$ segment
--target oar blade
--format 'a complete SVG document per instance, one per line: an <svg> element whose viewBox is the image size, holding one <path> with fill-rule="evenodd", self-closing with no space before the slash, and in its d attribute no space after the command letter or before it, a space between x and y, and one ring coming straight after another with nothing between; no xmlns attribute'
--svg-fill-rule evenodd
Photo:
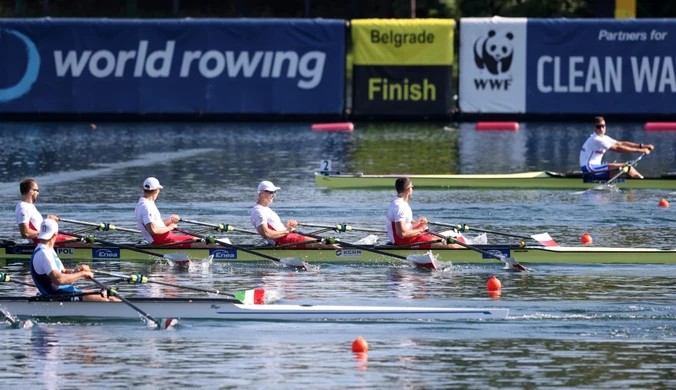
<svg viewBox="0 0 676 390"><path fill-rule="evenodd" d="M410 255L406 257L406 260L412 263L417 267L421 268L434 269L438 269L439 265L435 256L434 256L431 251L423 255Z"/></svg>
<svg viewBox="0 0 676 390"><path fill-rule="evenodd" d="M186 253L171 253L169 254L165 254L163 257L166 259L170 266L175 267L173 266L182 267L190 267L190 259Z"/></svg>
<svg viewBox="0 0 676 390"><path fill-rule="evenodd" d="M302 259L298 258L280 258L280 263L290 266L305 270L308 270L307 265Z"/></svg>
<svg viewBox="0 0 676 390"><path fill-rule="evenodd" d="M558 245L551 236L547 233L542 233L538 234L534 234L530 236L536 241L545 246L558 246Z"/></svg>
<svg viewBox="0 0 676 390"><path fill-rule="evenodd" d="M178 319L170 318L163 318L158 320L156 324L149 324L149 326L155 326L160 330L174 330L179 324L179 323Z"/></svg>
<svg viewBox="0 0 676 390"><path fill-rule="evenodd" d="M0 314L5 317L10 324L10 327L14 329L26 329L31 328L35 325L33 321L29 319L23 320L18 319L4 309L4 308L0 308Z"/></svg>
<svg viewBox="0 0 676 390"><path fill-rule="evenodd" d="M521 271L529 271L529 269L519 263L514 258L510 256L511 257L499 257L500 261L504 262L507 265L512 269L517 269Z"/></svg>

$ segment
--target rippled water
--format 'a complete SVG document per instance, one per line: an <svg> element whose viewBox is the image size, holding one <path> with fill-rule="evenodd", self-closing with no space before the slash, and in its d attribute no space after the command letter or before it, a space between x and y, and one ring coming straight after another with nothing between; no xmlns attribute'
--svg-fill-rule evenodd
<svg viewBox="0 0 676 390"><path fill-rule="evenodd" d="M166 281L231 291L260 287L280 293L283 303L474 307L509 307L510 317L502 321L416 322L270 322L184 321L176 331L152 331L140 321L41 322L33 329L0 328L0 374L6 382L45 388L123 387L158 388L194 387L423 388L673 388L676 359L676 292L673 265L538 265L528 274L503 271L497 261L427 273L394 261L388 265L322 265L302 273L264 263L252 265L214 264L210 270L178 271L161 264L109 263L92 266L125 272L141 272ZM38 210L67 218L133 227L133 211L144 177L156 175L165 187L158 201L159 210L188 218L249 228L248 215L258 181L269 178L282 188L273 205L283 219L292 217L301 221L382 228L383 215L394 191L341 191L318 188L312 176L322 158L332 159L335 169L368 173L507 172L548 169L566 170L575 168L579 146L591 131L582 124L527 124L517 133L477 133L468 124L450 132L435 124L359 124L353 134L312 133L308 124L96 124L21 124L4 124L0 132L0 238L17 238L14 210L18 198L18 182L25 177L37 177L41 188ZM676 221L672 210L656 207L661 198L672 200L675 194L659 190L622 190L618 192L522 190L416 190L411 204L415 214L451 223L464 223L488 229L526 233L549 232L561 245L574 246L585 231L594 237L594 245L675 248ZM654 143L659 149L641 161L639 168L646 175L675 170L676 133L645 133L637 123L611 127L608 133L615 138ZM157 285L125 286L120 289L126 296L187 296L193 293ZM7 260L1 270L17 278L29 278L26 262ZM491 299L485 290L486 280L494 274L503 281L502 296ZM350 344L360 334L371 344L367 357L350 353ZM32 293L7 284L0 284L2 294ZM135 238L123 233L103 233L108 240L130 240ZM233 242L252 242L251 237L232 235ZM497 235L490 242L507 242Z"/></svg>

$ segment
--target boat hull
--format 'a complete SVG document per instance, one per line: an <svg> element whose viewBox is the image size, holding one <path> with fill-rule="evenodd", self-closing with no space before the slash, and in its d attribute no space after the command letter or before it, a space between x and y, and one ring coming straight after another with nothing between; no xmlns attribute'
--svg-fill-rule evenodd
<svg viewBox="0 0 676 390"><path fill-rule="evenodd" d="M652 248L571 247L556 247L505 245L476 245L476 247L492 253L515 258L518 262L528 264L546 263L609 264L676 264L676 250L664 250ZM263 254L279 258L299 258L310 263L407 263L399 259L356 248L330 249L286 249L274 248L262 249L251 246L242 246L246 249L252 249ZM65 261L106 262L114 261L137 262L156 262L162 259L127 249L108 247L74 247L72 248L55 248L60 258ZM203 259L212 255L214 260L236 263L271 262L263 258L247 252L223 247L196 249L177 249L155 248L145 246L141 248L163 255L175 253L185 253L192 259ZM434 249L433 253L439 262L451 262L455 264L491 263L499 261L476 251L464 249ZM2 245L0 249L0 259L5 259L5 263L17 260L29 260L34 248L32 245ZM376 246L378 250L398 256L421 255L429 251L404 248L395 248L384 246Z"/></svg>
<svg viewBox="0 0 676 390"><path fill-rule="evenodd" d="M450 175L375 175L323 174L315 173L315 180L318 185L325 187L339 189L377 189L382 188L393 189L397 178L403 176L411 178L417 188L484 188L507 189L588 189L603 185L596 183L584 183L581 177L568 177L564 174L557 176L551 176L544 172L527 172L512 174L482 174L466 175L462 174ZM669 175L662 178L628 179L622 184L617 185L622 188L635 189L664 189L671 190L676 189L676 175Z"/></svg>
<svg viewBox="0 0 676 390"><path fill-rule="evenodd" d="M229 299L195 298L128 298L135 306L157 318L239 320L286 321L327 320L388 320L403 321L426 320L484 320L505 319L508 315L509 309L493 308L459 308L423 307L350 306L308 305L245 305ZM0 305L16 316L46 318L94 318L117 319L140 319L139 314L124 303L74 302L30 301L24 297L0 297Z"/></svg>

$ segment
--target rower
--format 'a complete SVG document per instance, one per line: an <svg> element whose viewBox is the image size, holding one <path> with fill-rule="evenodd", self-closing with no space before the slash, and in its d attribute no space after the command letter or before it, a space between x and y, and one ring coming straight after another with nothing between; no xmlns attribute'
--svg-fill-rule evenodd
<svg viewBox="0 0 676 390"><path fill-rule="evenodd" d="M147 242L152 245L159 245L177 243L170 248L190 248L196 237L180 233L173 231L177 229L176 223L181 219L176 213L172 215L164 221L154 201L159 197L160 190L164 188L156 177L148 177L143 184L143 195L139 199L135 209L135 216L138 226Z"/></svg>
<svg viewBox="0 0 676 390"><path fill-rule="evenodd" d="M316 241L316 239L295 233L295 227L299 224L295 219L288 220L286 226L282 223L280 218L269 206L273 201L280 187L276 187L271 181L261 181L258 186L258 197L256 205L252 208L250 220L253 226L262 237L271 245L281 245L298 244L289 246L293 248L313 248L336 249L341 247L337 245L327 245Z"/></svg>
<svg viewBox="0 0 676 390"><path fill-rule="evenodd" d="M639 153L650 154L654 147L652 144L636 143L628 141L618 141L606 135L606 122L603 117L598 116L594 118L594 131L582 146L579 157L579 162L582 171L587 179L606 181L619 173L621 169L625 167L626 163L602 163L602 159L607 151L611 151L624 154ZM637 179L643 179L643 177L633 166L629 166L627 173L629 177Z"/></svg>
<svg viewBox="0 0 676 390"><path fill-rule="evenodd" d="M68 295L71 301L119 302L118 297L108 297L106 291L102 291L100 295L92 294L91 290L81 291L70 283L83 278L90 279L94 277L88 265L81 265L74 269L65 269L61 261L54 250L54 246L58 235L58 225L56 221L48 218L41 223L37 238L39 242L31 258L31 275L36 286L42 296L51 296Z"/></svg>
<svg viewBox="0 0 676 390"><path fill-rule="evenodd" d="M444 241L438 242L429 242L439 240L438 236L428 233L428 220L424 217L420 217L417 221L413 221L412 211L408 201L412 196L414 186L409 177L400 177L395 182L395 188L397 192L397 197L391 202L386 216L387 222L386 227L390 241L396 245L406 245L412 248L430 249L431 248L462 248L462 246L457 244L448 244ZM418 245L411 245L411 244L421 243Z"/></svg>
<svg viewBox="0 0 676 390"><path fill-rule="evenodd" d="M39 244L38 235L39 233L37 229L43 221L43 217L38 211L35 205L39 194L39 187L37 181L31 178L21 181L20 186L21 200L17 205L15 209L16 220L18 225L21 236L26 239L32 240L35 244ZM78 241L78 246L82 245L77 238L67 235L61 234L56 237L57 247L64 246L63 241ZM48 213L47 218L57 221L60 219L56 216Z"/></svg>

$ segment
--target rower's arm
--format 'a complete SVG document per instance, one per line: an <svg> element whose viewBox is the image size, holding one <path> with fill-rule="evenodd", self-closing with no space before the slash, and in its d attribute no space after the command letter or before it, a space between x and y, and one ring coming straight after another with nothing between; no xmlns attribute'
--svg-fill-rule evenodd
<svg viewBox="0 0 676 390"><path fill-rule="evenodd" d="M38 231L36 230L31 229L28 223L23 223L18 225L21 236L26 239L35 239L38 235Z"/></svg>
<svg viewBox="0 0 676 390"><path fill-rule="evenodd" d="M276 231L272 229L268 228L267 224L264 223L256 227L257 232L265 239L272 240L276 240L281 238L285 236L289 233L294 231L294 228L290 227L285 230L281 231Z"/></svg>
<svg viewBox="0 0 676 390"><path fill-rule="evenodd" d="M154 235L164 234L173 230L176 228L176 224L171 223L167 226L159 226L152 222L148 222L145 226L148 232Z"/></svg>
<svg viewBox="0 0 676 390"><path fill-rule="evenodd" d="M409 230L407 230L405 226L405 222L402 220L395 223L395 228L397 236L404 238L408 238L416 236L422 233L427 230L427 225L421 225L420 227Z"/></svg>
<svg viewBox="0 0 676 390"><path fill-rule="evenodd" d="M610 147L609 150L620 153L644 153L649 154L654 147L648 144L638 144L628 141L618 141Z"/></svg>
<svg viewBox="0 0 676 390"><path fill-rule="evenodd" d="M63 273L58 270L54 270L49 273L49 277L53 284L58 286L63 285L71 284L81 278L86 277L88 271L80 271L68 273Z"/></svg>

